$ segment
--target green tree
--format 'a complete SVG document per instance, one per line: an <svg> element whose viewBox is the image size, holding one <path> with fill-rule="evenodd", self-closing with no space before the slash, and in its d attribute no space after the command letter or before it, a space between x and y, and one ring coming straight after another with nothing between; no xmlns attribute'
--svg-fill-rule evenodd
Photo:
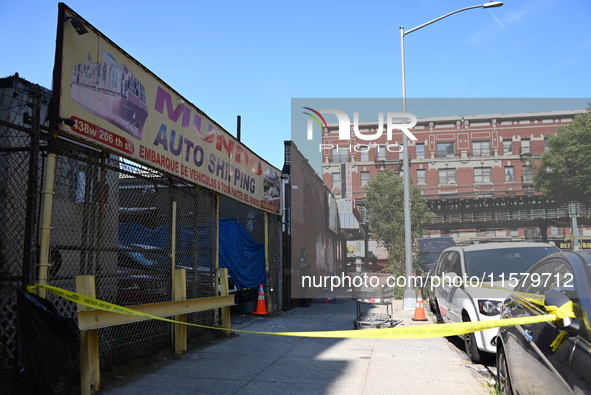
<svg viewBox="0 0 591 395"><path fill-rule="evenodd" d="M533 180L535 189L550 198L563 202L575 201L582 202L591 202L591 106L583 113L577 114L571 124L560 127L558 135L550 135L548 139L549 150L543 153L536 167Z"/></svg>
<svg viewBox="0 0 591 395"><path fill-rule="evenodd" d="M405 269L405 245L404 222L404 192L403 179L394 171L388 169L378 173L368 184L366 191L369 227L372 238L382 241L388 252L388 259L390 263L388 271L397 275L404 275ZM411 203L411 230L413 239L420 238L424 231L422 223L432 215L427 206L420 190L412 185L410 187Z"/></svg>

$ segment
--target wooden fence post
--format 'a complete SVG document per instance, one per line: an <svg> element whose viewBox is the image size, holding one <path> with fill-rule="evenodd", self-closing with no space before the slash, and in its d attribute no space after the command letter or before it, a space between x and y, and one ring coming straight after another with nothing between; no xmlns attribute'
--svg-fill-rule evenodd
<svg viewBox="0 0 591 395"><path fill-rule="evenodd" d="M94 394L100 390L100 370L99 353L98 334L97 330L84 330L79 334L81 335L80 356L80 365L81 395ZM96 298L95 280L95 276L76 276L76 292L85 296ZM78 304L77 306L78 312L88 310L88 307Z"/></svg>
<svg viewBox="0 0 591 395"><path fill-rule="evenodd" d="M175 269L173 273L173 287L174 301L186 300L186 269ZM187 351L187 325L176 323L174 324L174 339L175 351L177 354L181 354ZM187 322L187 315L185 314L174 316L174 320L182 322Z"/></svg>

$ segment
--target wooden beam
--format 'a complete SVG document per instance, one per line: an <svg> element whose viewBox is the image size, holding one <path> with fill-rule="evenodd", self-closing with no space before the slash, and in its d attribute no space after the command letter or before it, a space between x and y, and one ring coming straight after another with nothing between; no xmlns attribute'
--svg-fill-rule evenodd
<svg viewBox="0 0 591 395"><path fill-rule="evenodd" d="M234 295L228 295L176 301L130 306L126 307L139 312L161 317L168 317L196 312L233 306L235 306ZM117 313L101 310L89 310L78 312L78 326L80 330L88 330L148 320L149 318Z"/></svg>
<svg viewBox="0 0 591 395"><path fill-rule="evenodd" d="M175 269L173 273L173 292L175 301L182 301L186 300L186 269ZM174 324L174 341L175 351L177 354L181 354L187 351L187 325L178 323ZM187 323L187 315L185 314L174 316L174 320Z"/></svg>
<svg viewBox="0 0 591 395"><path fill-rule="evenodd" d="M80 368L81 390L81 394L86 395L94 394L100 390L100 371L99 350L98 333L96 330L85 330L81 328ZM96 299L95 276L76 276L76 289L77 293ZM77 305L79 315L87 311L88 307L81 305Z"/></svg>
<svg viewBox="0 0 591 395"><path fill-rule="evenodd" d="M224 296L229 294L228 272L228 268L223 268L219 270L220 295ZM221 309L222 323L222 327L227 329L231 329L231 316L230 307L224 307ZM229 332L225 332L226 337L230 335Z"/></svg>

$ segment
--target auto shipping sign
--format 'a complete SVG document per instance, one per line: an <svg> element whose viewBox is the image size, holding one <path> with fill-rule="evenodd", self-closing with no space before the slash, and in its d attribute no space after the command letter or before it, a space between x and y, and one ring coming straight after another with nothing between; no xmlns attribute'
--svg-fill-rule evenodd
<svg viewBox="0 0 591 395"><path fill-rule="evenodd" d="M260 158L184 98L130 56L64 4L60 2L56 59L56 70L62 71L54 80L54 91L59 97L59 130L70 137L92 144L113 153L206 188L243 203L273 213L278 213L280 206L280 172Z"/></svg>

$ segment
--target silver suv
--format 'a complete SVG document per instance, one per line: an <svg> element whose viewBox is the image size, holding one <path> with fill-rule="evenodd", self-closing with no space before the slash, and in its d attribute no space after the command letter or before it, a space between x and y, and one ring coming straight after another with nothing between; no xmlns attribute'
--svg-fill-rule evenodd
<svg viewBox="0 0 591 395"><path fill-rule="evenodd" d="M430 279L431 290L430 305L439 323L452 323L474 321L495 320L500 318L499 308L523 274L541 258L561 250L549 244L529 242L503 242L450 247L442 252ZM486 359L491 358L496 351L497 328L494 328L464 335L465 351L474 363L479 363Z"/></svg>

